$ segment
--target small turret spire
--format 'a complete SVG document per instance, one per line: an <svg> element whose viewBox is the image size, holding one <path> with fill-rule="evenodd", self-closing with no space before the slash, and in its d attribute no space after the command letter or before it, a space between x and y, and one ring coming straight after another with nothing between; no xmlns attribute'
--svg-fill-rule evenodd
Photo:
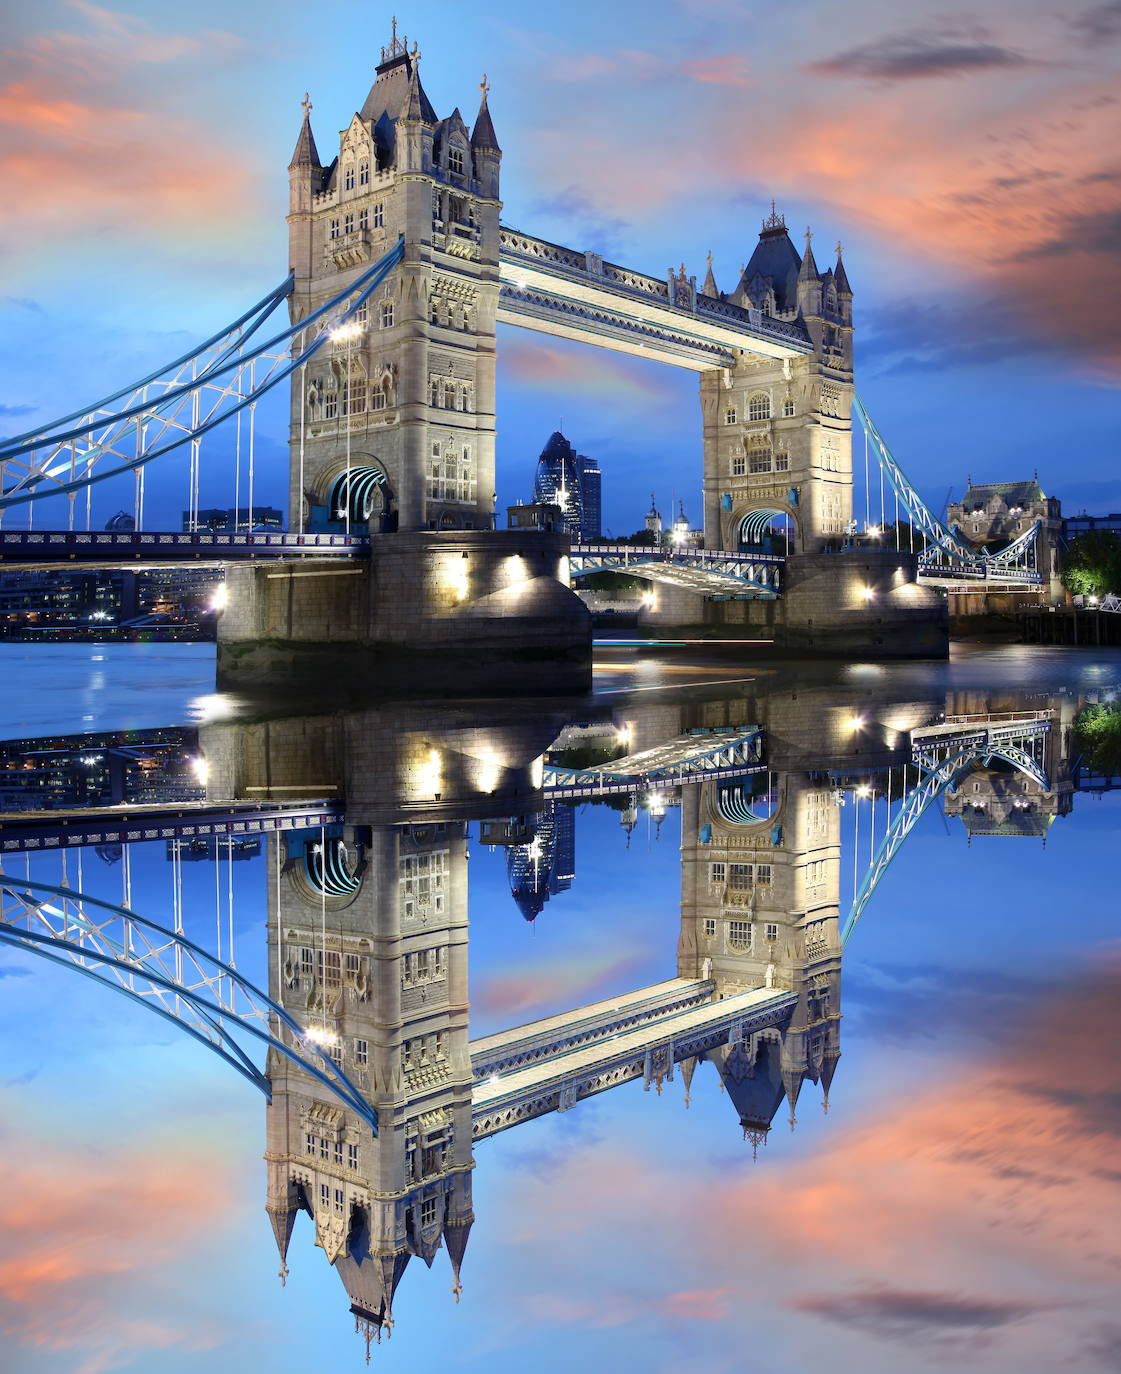
<svg viewBox="0 0 1121 1374"><path fill-rule="evenodd" d="M303 118L299 135L289 166L289 170L299 167L321 168L321 164L310 124L310 111L314 107L306 91L301 106L303 113Z"/></svg>
<svg viewBox="0 0 1121 1374"><path fill-rule="evenodd" d="M481 100L479 110L471 137L471 145L474 150L488 150L501 152L489 111L488 96L491 87L484 72L480 85Z"/></svg>
<svg viewBox="0 0 1121 1374"><path fill-rule="evenodd" d="M812 249L813 232L808 225L805 231L805 252L803 257L798 279L803 280L817 279L819 275Z"/></svg>
<svg viewBox="0 0 1121 1374"><path fill-rule="evenodd" d="M706 261L707 269L703 289L704 294L714 298L719 296L719 292L715 281L713 270L713 255L710 249L706 255Z"/></svg>
<svg viewBox="0 0 1121 1374"><path fill-rule="evenodd" d="M842 244L839 239L836 246L837 260L834 270L834 281L836 289L839 295L852 295L851 287L844 267L842 255Z"/></svg>

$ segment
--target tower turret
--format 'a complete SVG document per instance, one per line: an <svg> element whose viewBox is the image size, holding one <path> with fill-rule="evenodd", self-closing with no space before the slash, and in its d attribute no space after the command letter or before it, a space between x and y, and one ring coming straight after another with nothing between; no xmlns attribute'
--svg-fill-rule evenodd
<svg viewBox="0 0 1121 1374"><path fill-rule="evenodd" d="M822 282L812 250L812 232L808 225L804 235L806 245L797 280L797 302L799 311L803 317L820 317L822 306Z"/></svg>
<svg viewBox="0 0 1121 1374"><path fill-rule="evenodd" d="M480 86L481 97L479 110L471 136L471 146L475 175L482 195L497 199L499 193L499 170L502 155L488 107L488 95L490 88L484 73Z"/></svg>

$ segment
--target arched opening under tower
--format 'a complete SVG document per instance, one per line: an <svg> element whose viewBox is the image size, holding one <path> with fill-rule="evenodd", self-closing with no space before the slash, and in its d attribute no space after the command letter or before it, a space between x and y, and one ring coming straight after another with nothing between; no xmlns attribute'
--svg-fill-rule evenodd
<svg viewBox="0 0 1121 1374"><path fill-rule="evenodd" d="M797 543L797 527L793 516L789 511L776 508L767 508L748 512L740 519L737 534L737 546L740 551L785 555L795 551Z"/></svg>
<svg viewBox="0 0 1121 1374"><path fill-rule="evenodd" d="M720 819L731 825L739 827L754 825L771 820L777 812L780 800L777 782L772 773L756 773L722 784L717 789L715 801L716 809Z"/></svg>
<svg viewBox="0 0 1121 1374"><path fill-rule="evenodd" d="M331 527L341 527L363 533L387 533L397 529L397 512L386 473L382 467L366 456L336 475L330 486L327 498L327 518Z"/></svg>

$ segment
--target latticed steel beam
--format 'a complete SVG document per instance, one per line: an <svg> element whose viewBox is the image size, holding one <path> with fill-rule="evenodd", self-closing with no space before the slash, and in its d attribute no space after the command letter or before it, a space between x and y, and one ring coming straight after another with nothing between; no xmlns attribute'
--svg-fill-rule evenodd
<svg viewBox="0 0 1121 1374"><path fill-rule="evenodd" d="M191 352L122 391L34 432L0 445L0 511L64 493L75 493L121 473L136 473L155 460L201 438L230 417L255 405L259 398L304 366L329 340L333 331L350 321L402 258L404 241L399 241L377 263L313 312L266 341L254 344L252 337L292 292L291 277L233 324Z"/></svg>
<svg viewBox="0 0 1121 1374"><path fill-rule="evenodd" d="M573 545L569 561L570 576L575 580L597 572L617 572L631 574L641 579L683 584L687 581L697 590L704 590L706 581L713 591L756 592L760 598L771 599L781 594L785 559L780 555L745 553L720 550L699 550L684 552L676 549L660 547Z"/></svg>
<svg viewBox="0 0 1121 1374"><path fill-rule="evenodd" d="M0 874L0 942L81 972L173 1022L237 1070L267 1096L271 1093L269 1082L239 1039L244 1035L277 1051L311 1075L377 1132L377 1113L312 1032L229 964L211 954L179 929L170 929L130 909L59 885Z"/></svg>
<svg viewBox="0 0 1121 1374"><path fill-rule="evenodd" d="M866 410L858 394L853 393L853 412L864 430L890 487L897 496L910 524L922 533L926 546L920 556L920 572L931 577L945 575L952 578L1033 581L1041 581L1041 576L1034 563L1041 526L1038 521L1004 550L996 554L979 553L933 514L919 496L897 462ZM1030 554L1033 561L1030 568L1025 565ZM1016 576L1011 575L1015 565Z"/></svg>
<svg viewBox="0 0 1121 1374"><path fill-rule="evenodd" d="M931 767L921 755L915 755L920 767L930 767L930 771L908 795L887 828L853 898L851 907L841 931L842 946L847 942L867 904L895 855L915 825L934 800L947 790L954 788L976 763L988 764L993 758L1003 760L1049 789L1050 783L1035 758L1010 740L994 741L979 748L974 743L961 747Z"/></svg>
<svg viewBox="0 0 1121 1374"><path fill-rule="evenodd" d="M700 781L766 771L763 747L763 732L758 726L724 735L683 736L659 747L615 760L597 768L571 769L548 763L543 766L543 786L546 797L577 793L615 792Z"/></svg>

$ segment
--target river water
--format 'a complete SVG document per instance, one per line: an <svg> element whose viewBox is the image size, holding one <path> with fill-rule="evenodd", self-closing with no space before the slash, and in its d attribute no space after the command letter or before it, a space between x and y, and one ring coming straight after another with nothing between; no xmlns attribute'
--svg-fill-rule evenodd
<svg viewBox="0 0 1121 1374"><path fill-rule="evenodd" d="M340 704L319 715L217 695L211 645L3 646L4 919L8 932L63 931L65 945L0 944L0 1139L10 1188L0 1221L0 1370L22 1374L333 1369L395 1369L852 1370L1107 1370L1121 1364L1118 1016L1118 799L1082 726L1121 696L1121 652L960 648L948 664L788 665L600 648L593 696L584 701ZM115 779L117 811L136 818L161 788L207 789L208 806L315 801L330 812L321 825L196 852L161 840L26 854L19 836L52 823L93 776ZM246 986L270 999L281 1056L248 1032L245 1062L184 1031L186 999L142 979L160 957L174 973L177 929L226 972L189 990L219 1018L233 1005L257 1031ZM75 967L74 951L100 920L119 963ZM585 791L574 805L540 795L542 755L552 784Z"/></svg>

